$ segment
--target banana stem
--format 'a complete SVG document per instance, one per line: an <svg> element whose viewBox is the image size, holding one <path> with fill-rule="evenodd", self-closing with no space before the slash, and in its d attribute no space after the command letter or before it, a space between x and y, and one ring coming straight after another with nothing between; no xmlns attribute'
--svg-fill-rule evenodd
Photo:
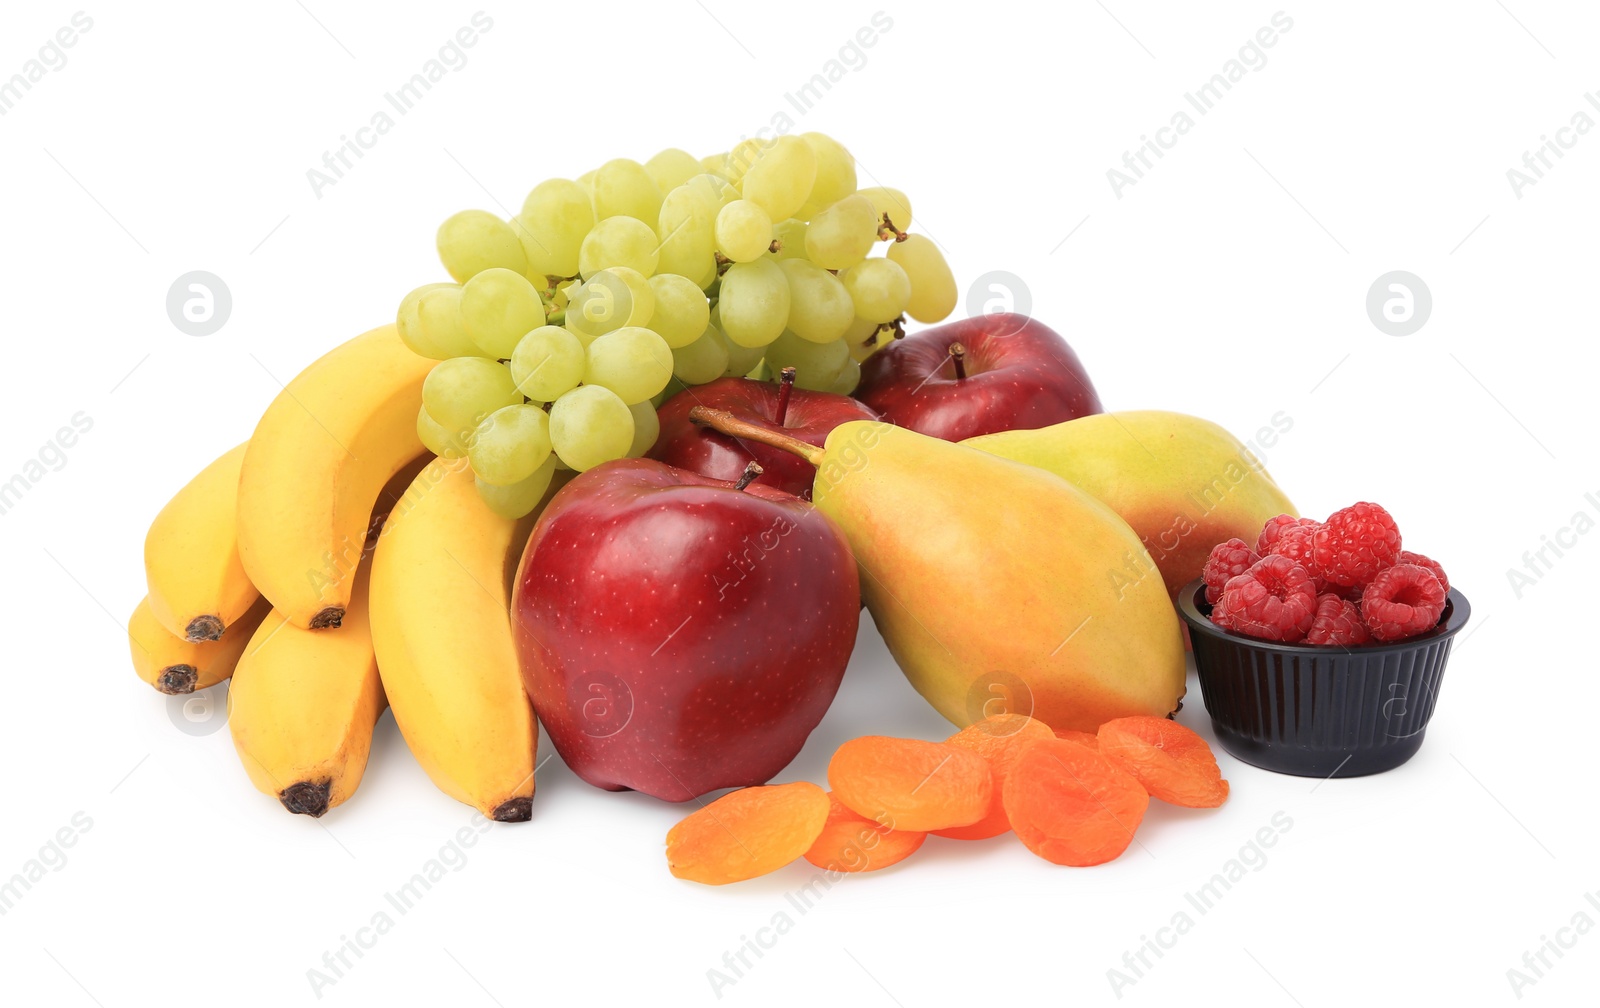
<svg viewBox="0 0 1600 1008"><path fill-rule="evenodd" d="M736 438L747 439L787 451L802 458L819 467L825 455L825 450L789 436L772 431L750 421L743 419L728 411L704 406L695 406L690 410L689 418L692 422L710 427L720 432Z"/></svg>

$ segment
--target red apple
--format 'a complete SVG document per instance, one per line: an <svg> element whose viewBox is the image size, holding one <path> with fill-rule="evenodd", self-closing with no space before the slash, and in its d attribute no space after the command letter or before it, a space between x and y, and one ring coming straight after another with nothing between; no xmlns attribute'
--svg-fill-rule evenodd
<svg viewBox="0 0 1600 1008"><path fill-rule="evenodd" d="M897 340L865 359L855 397L879 412L884 420L950 442L1006 430L1039 428L1103 411L1097 394L1074 351L1059 334L1030 317L1010 313L987 314L931 328Z"/></svg>
<svg viewBox="0 0 1600 1008"><path fill-rule="evenodd" d="M741 378L724 378L681 392L664 402L658 411L660 433L648 457L713 478L735 481L750 461L757 461L764 470L756 481L809 500L816 469L793 454L750 441L741 441L689 421L688 412L698 404L728 410L741 418L820 447L834 428L847 421L880 419L877 413L854 398L792 387L792 374L778 384Z"/></svg>
<svg viewBox="0 0 1600 1008"><path fill-rule="evenodd" d="M625 459L599 465L577 476L551 500L534 528L518 570L512 609L522 677L539 719L568 766L588 783L609 790L633 789L671 801L686 801L716 789L763 784L791 762L834 698L853 647L859 619L859 592L854 555L830 521L810 504L770 487L716 480L650 460Z"/></svg>

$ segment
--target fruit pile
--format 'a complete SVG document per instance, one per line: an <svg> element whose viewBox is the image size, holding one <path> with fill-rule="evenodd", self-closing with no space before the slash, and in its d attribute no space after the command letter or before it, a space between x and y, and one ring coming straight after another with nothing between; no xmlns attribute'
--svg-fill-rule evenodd
<svg viewBox="0 0 1600 1008"><path fill-rule="evenodd" d="M1043 722L1021 714L997 714L974 723L940 743L872 735L848 741L837 750L828 767L829 792L807 782L749 787L731 792L685 818L666 834L668 868L676 877L708 884L725 884L768 874L799 858L833 873L856 873L884 869L920 850L929 834L955 840L980 840L1012 832L1037 856L1059 865L1092 866L1116 859L1132 841L1152 797L1183 807L1210 808L1222 805L1230 791L1205 740L1176 722L1153 716L1132 716L1104 722L1094 734L1069 730L1054 732Z"/></svg>
<svg viewBox="0 0 1600 1008"><path fill-rule="evenodd" d="M1360 501L1334 513L1324 522L1282 514L1266 522L1253 547L1240 538L1232 538L1213 547L1202 572L1212 622L1229 631L1264 640L1325 646L1352 647L1369 643L1400 641L1434 629L1442 615L1451 584L1442 566L1427 556L1402 549L1398 524L1381 505Z"/></svg>
<svg viewBox="0 0 1600 1008"><path fill-rule="evenodd" d="M515 518L533 511L558 467L582 472L603 462L646 453L658 435L656 408L670 384L695 387L726 376L776 377L790 367L800 388L847 395L857 387L863 359L903 330L905 316L927 323L944 319L958 300L954 279L937 244L909 229L913 214L905 193L884 187L858 188L854 159L843 146L819 132L767 140L747 139L728 152L698 159L676 148L662 151L643 164L620 157L574 180L552 179L535 186L510 222L478 209L448 217L437 232L438 253L454 283L425 284L404 296L396 320L401 339L419 355L440 361L427 377L416 425L422 442L440 458L468 457L484 499L498 513Z"/></svg>

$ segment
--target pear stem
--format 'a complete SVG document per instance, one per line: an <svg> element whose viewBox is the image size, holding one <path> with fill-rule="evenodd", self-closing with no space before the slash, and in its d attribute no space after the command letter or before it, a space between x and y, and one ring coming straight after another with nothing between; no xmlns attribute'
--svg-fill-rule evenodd
<svg viewBox="0 0 1600 1008"><path fill-rule="evenodd" d="M789 452L802 458L814 465L820 465L825 455L824 449L784 434L769 430L753 422L743 419L728 411L701 405L690 409L689 418L692 422L706 426L733 437L747 439Z"/></svg>
<svg viewBox="0 0 1600 1008"><path fill-rule="evenodd" d="M964 380L967 376L964 361L966 349L962 343L956 342L949 347L949 356L953 362L956 380Z"/></svg>
<svg viewBox="0 0 1600 1008"><path fill-rule="evenodd" d="M733 486L734 490L743 491L752 482L764 472L763 466L753 460L747 464L738 480Z"/></svg>
<svg viewBox="0 0 1600 1008"><path fill-rule="evenodd" d="M784 425L787 411L792 391L796 378L796 370L792 365L781 369L780 376L781 386L774 416L774 423L780 426Z"/></svg>

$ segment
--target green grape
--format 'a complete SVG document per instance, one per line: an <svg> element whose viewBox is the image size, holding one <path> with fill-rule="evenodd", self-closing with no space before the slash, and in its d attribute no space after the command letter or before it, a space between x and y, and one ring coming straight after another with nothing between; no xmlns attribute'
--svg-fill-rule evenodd
<svg viewBox="0 0 1600 1008"><path fill-rule="evenodd" d="M723 375L729 377L744 376L761 363L766 351L767 347L744 347L734 343L720 330L715 331L722 342L729 361L723 370Z"/></svg>
<svg viewBox="0 0 1600 1008"><path fill-rule="evenodd" d="M536 289L523 274L497 267L479 272L462 287L460 313L466 332L482 354L497 359L509 358L522 337L546 322L545 308Z"/></svg>
<svg viewBox="0 0 1600 1008"><path fill-rule="evenodd" d="M727 153L722 174L733 186L740 186L743 178L759 157L774 142L758 137L753 137L740 141Z"/></svg>
<svg viewBox="0 0 1600 1008"><path fill-rule="evenodd" d="M748 262L761 257L768 251L772 240L772 222L770 216L757 204L752 201L741 199L732 201L722 208L717 217L715 225L716 245L724 257L738 263Z"/></svg>
<svg viewBox="0 0 1600 1008"><path fill-rule="evenodd" d="M715 249L714 226L716 211L699 193L687 184L669 191L664 200L658 218L658 230L661 237L658 261L658 272L677 274L697 279L709 269L715 270L714 253Z"/></svg>
<svg viewBox="0 0 1600 1008"><path fill-rule="evenodd" d="M586 363L585 344L563 327L547 325L532 330L518 343L510 359L510 371L517 388L523 395L540 402L551 402L578 385L582 379Z"/></svg>
<svg viewBox="0 0 1600 1008"><path fill-rule="evenodd" d="M882 323L891 321L904 312L911 296L911 283L905 271L898 263L886 258L870 258L845 271L840 278L851 297L856 315L861 318Z"/></svg>
<svg viewBox="0 0 1600 1008"><path fill-rule="evenodd" d="M448 431L472 432L483 418L505 406L521 403L522 397L515 388L509 368L495 361L476 356L451 358L435 365L424 381L422 392L423 404L429 414Z"/></svg>
<svg viewBox="0 0 1600 1008"><path fill-rule="evenodd" d="M578 273L578 254L583 239L593 227L596 219L589 194L580 183L565 179L551 179L539 184L529 193L517 218L520 239L528 262L528 275L537 284L545 276L572 276Z"/></svg>
<svg viewBox="0 0 1600 1008"><path fill-rule="evenodd" d="M494 486L477 477L475 481L478 492L490 510L501 517L515 521L532 513L543 499L549 488L558 465L555 456L551 455L531 476L519 482L504 486Z"/></svg>
<svg viewBox="0 0 1600 1008"><path fill-rule="evenodd" d="M626 266L647 277L655 272L659 258L657 236L649 225L638 219L627 216L612 216L599 221L584 239L580 247L578 267L579 273L586 279L596 272L614 266Z"/></svg>
<svg viewBox="0 0 1600 1008"><path fill-rule="evenodd" d="M851 357L860 363L894 339L893 331L878 323L856 317L843 338L850 348Z"/></svg>
<svg viewBox="0 0 1600 1008"><path fill-rule="evenodd" d="M764 359L757 363L753 369L746 373L744 377L756 381L772 381L776 380L772 371L767 361Z"/></svg>
<svg viewBox="0 0 1600 1008"><path fill-rule="evenodd" d="M959 295L952 272L939 248L923 234L909 234L905 240L891 243L887 251L887 257L901 266L911 282L911 294L906 306L906 313L918 321L928 323L942 321L956 306Z"/></svg>
<svg viewBox="0 0 1600 1008"><path fill-rule="evenodd" d="M452 432L433 419L424 407L419 409L417 423L417 433L424 447L433 454L442 458L453 459L464 457L468 451L466 442L470 439L470 434L466 437Z"/></svg>
<svg viewBox="0 0 1600 1008"><path fill-rule="evenodd" d="M630 159L619 158L607 162L596 170L593 179L593 200L596 217L601 220L617 216L630 217L643 221L656 220L662 201L662 193L644 166Z"/></svg>
<svg viewBox="0 0 1600 1008"><path fill-rule="evenodd" d="M816 343L828 343L842 338L854 321L855 313L851 298L841 281L831 273L803 259L790 259L779 262L786 276L791 294L787 329L802 338Z"/></svg>
<svg viewBox="0 0 1600 1008"><path fill-rule="evenodd" d="M633 440L626 455L636 458L645 456L654 445L660 430L659 420L655 406L647 400L628 407L633 419L634 427Z"/></svg>
<svg viewBox="0 0 1600 1008"><path fill-rule="evenodd" d="M400 339L416 354L441 361L456 356L475 356L482 352L468 337L462 322L461 310L462 287L455 284L439 283L425 285L410 292L403 298L397 314L396 324Z"/></svg>
<svg viewBox="0 0 1600 1008"><path fill-rule="evenodd" d="M549 417L539 406L520 404L504 407L490 414L478 427L469 448L468 456L475 474L486 483L501 486L517 483L531 476L550 456Z"/></svg>
<svg viewBox="0 0 1600 1008"><path fill-rule="evenodd" d="M808 226L806 222L797 218L789 218L773 225L773 236L779 246L775 256L778 260L802 259L806 256L805 243L805 236Z"/></svg>
<svg viewBox="0 0 1600 1008"><path fill-rule="evenodd" d="M607 461L624 457L633 443L633 416L627 404L613 392L598 385L583 385L565 394L552 403L549 416L550 436L555 453L568 468L581 472Z"/></svg>
<svg viewBox="0 0 1600 1008"><path fill-rule="evenodd" d="M817 171L816 153L808 142L797 136L781 136L756 158L742 178L740 186L744 198L761 206L772 219L780 220L793 216L806 201L813 187Z"/></svg>
<svg viewBox="0 0 1600 1008"><path fill-rule="evenodd" d="M709 322L709 306L705 293L694 280L675 274L659 273L647 280L654 297L654 310L648 321L648 326L662 337L670 348L676 349L697 341Z"/></svg>
<svg viewBox="0 0 1600 1008"><path fill-rule="evenodd" d="M664 194L685 183L690 178L702 172L701 162L692 155L680 149L668 148L657 153L644 164L644 168L655 183L660 193Z"/></svg>
<svg viewBox="0 0 1600 1008"><path fill-rule="evenodd" d="M832 270L846 269L863 260L876 242L878 221L871 201L861 195L850 195L831 205L813 217L805 234L806 257L820 267Z"/></svg>
<svg viewBox="0 0 1600 1008"><path fill-rule="evenodd" d="M654 311L654 293L647 280L636 271L625 267L613 267L597 272L572 295L566 313L566 325L584 337L585 345L595 337L629 325L645 325Z"/></svg>
<svg viewBox="0 0 1600 1008"><path fill-rule="evenodd" d="M740 197L738 189L723 177L711 174L701 174L690 179L684 185L689 194L701 201L711 212L712 218L724 206Z"/></svg>
<svg viewBox="0 0 1600 1008"><path fill-rule="evenodd" d="M839 379L840 373L850 359L849 349L842 339L823 344L803 339L791 332L786 331L766 349L765 360L774 375L786 367L794 367L796 371L796 386L818 391L826 391Z"/></svg>
<svg viewBox="0 0 1600 1008"><path fill-rule="evenodd" d="M722 152L699 159L701 173L717 177L726 180L728 172L727 161L729 152Z"/></svg>
<svg viewBox="0 0 1600 1008"><path fill-rule="evenodd" d="M437 250L444 267L458 283L463 283L484 269L500 266L523 274L527 269L527 260L518 233L509 223L490 213L480 210L465 210L452 215L441 224L436 235Z"/></svg>
<svg viewBox="0 0 1600 1008"><path fill-rule="evenodd" d="M835 395L849 396L854 392L860 380L861 374L861 364L852 358L845 362L835 382L825 390Z"/></svg>
<svg viewBox="0 0 1600 1008"><path fill-rule="evenodd" d="M874 206L875 219L881 223L885 215L898 231L909 230L912 218L911 204L907 196L899 190L887 187L870 187L858 190L856 194L868 199Z"/></svg>
<svg viewBox="0 0 1600 1008"><path fill-rule="evenodd" d="M584 383L608 388L627 403L644 401L660 391L671 377L673 366L672 352L660 335L644 327L628 326L597 337L588 346Z"/></svg>
<svg viewBox="0 0 1600 1008"><path fill-rule="evenodd" d="M733 342L746 347L764 346L776 339L786 325L790 308L790 293L785 273L775 260L758 259L751 262L734 264L723 274L719 296L719 327Z"/></svg>
<svg viewBox="0 0 1600 1008"><path fill-rule="evenodd" d="M687 346L673 349L674 376L686 385L701 385L722 377L729 363L728 345L724 337L708 324L703 334Z"/></svg>
<svg viewBox="0 0 1600 1008"><path fill-rule="evenodd" d="M796 215L805 220L811 220L822 210L854 192L858 186L854 159L841 144L821 132L808 132L800 136L811 147L816 159L816 175L807 199Z"/></svg>

